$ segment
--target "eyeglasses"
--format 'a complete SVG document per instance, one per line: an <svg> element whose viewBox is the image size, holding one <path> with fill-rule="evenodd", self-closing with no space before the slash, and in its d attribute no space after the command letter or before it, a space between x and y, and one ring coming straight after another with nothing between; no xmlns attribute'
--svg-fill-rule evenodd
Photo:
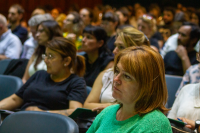
<svg viewBox="0 0 200 133"><path fill-rule="evenodd" d="M199 63L200 61L200 57L199 53L196 53L196 59Z"/></svg>
<svg viewBox="0 0 200 133"><path fill-rule="evenodd" d="M49 55L43 54L42 54L42 58L44 61L46 57L49 61L50 60L54 58L55 57L50 54Z"/></svg>

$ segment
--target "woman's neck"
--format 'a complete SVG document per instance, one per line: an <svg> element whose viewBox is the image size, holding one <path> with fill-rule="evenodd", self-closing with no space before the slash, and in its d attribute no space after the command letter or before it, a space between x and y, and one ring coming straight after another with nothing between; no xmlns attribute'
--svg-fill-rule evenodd
<svg viewBox="0 0 200 133"><path fill-rule="evenodd" d="M63 81L68 78L71 74L70 70L65 70L57 74L52 74L50 75L51 79L55 82L59 82Z"/></svg>
<svg viewBox="0 0 200 133"><path fill-rule="evenodd" d="M99 56L99 54L98 50L90 53L87 53L88 57L88 61L91 65L92 64L96 61Z"/></svg>
<svg viewBox="0 0 200 133"><path fill-rule="evenodd" d="M116 118L118 121L122 121L130 118L136 115L138 113L135 113L135 104L133 105L124 105L117 111Z"/></svg>

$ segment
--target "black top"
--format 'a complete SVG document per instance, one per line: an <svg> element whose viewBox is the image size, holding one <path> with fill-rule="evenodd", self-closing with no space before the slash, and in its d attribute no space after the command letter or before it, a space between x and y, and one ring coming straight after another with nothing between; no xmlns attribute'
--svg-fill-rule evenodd
<svg viewBox="0 0 200 133"><path fill-rule="evenodd" d="M32 76L29 79L20 89L16 94L17 95L24 100L24 104L21 109L25 109L30 106L36 106L41 109L46 110L51 110L68 109L69 107L69 102L70 100L77 101L83 104L87 96L85 82L83 78L81 78L74 74L71 74L68 78L61 82L55 82L50 78L50 74L43 70L37 72Z"/></svg>
<svg viewBox="0 0 200 133"><path fill-rule="evenodd" d="M149 40L151 45L154 46L159 50L159 47L158 40L154 38L150 38Z"/></svg>
<svg viewBox="0 0 200 133"><path fill-rule="evenodd" d="M183 76L184 75L183 70L182 62L181 60L175 51L171 51L167 53L164 58L165 68L165 72L166 74L175 75ZM192 51L188 53L188 56L190 60L191 64L191 65L198 64L198 61L196 59L196 51Z"/></svg>
<svg viewBox="0 0 200 133"><path fill-rule="evenodd" d="M162 34L159 32L155 32L155 34L150 38L153 38L159 40L163 40Z"/></svg>
<svg viewBox="0 0 200 133"><path fill-rule="evenodd" d="M87 54L82 55L85 57L86 71L84 76L85 82L86 80L86 85L92 87L95 80L100 72L103 71L108 64L109 62L114 60L114 57L109 55L108 53L104 52L102 52L95 62L92 64L91 65L88 61L88 57Z"/></svg>
<svg viewBox="0 0 200 133"><path fill-rule="evenodd" d="M115 36L108 37L107 40L107 45L108 49L112 52L115 48L114 42L116 41L116 36L114 35Z"/></svg>
<svg viewBox="0 0 200 133"><path fill-rule="evenodd" d="M20 41L21 39L22 44L26 41L28 36L28 32L26 28L25 28L20 25L18 25L13 31L12 29L12 33L19 37ZM10 26L9 27L10 29Z"/></svg>

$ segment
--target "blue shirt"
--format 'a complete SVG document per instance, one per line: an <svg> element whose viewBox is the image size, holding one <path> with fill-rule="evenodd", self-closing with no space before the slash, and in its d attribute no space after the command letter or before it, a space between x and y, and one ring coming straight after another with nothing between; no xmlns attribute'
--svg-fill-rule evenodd
<svg viewBox="0 0 200 133"><path fill-rule="evenodd" d="M17 36L13 34L12 34L11 30L6 31L1 37L0 35L0 55L4 55L8 58L14 59L18 59L20 56L22 50L22 46L21 42Z"/></svg>
<svg viewBox="0 0 200 133"><path fill-rule="evenodd" d="M19 37L20 40L22 44L27 40L28 33L27 28L26 30L23 26L22 28L21 25L18 25L13 31L12 29L12 33Z"/></svg>

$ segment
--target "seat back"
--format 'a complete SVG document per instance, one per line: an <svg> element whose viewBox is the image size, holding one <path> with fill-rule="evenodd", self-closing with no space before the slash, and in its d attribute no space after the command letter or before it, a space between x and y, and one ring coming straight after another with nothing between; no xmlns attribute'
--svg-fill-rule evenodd
<svg viewBox="0 0 200 133"><path fill-rule="evenodd" d="M78 125L70 118L59 114L43 112L33 111L21 111L12 114L5 118L1 126L0 127L0 133L77 133L79 132Z"/></svg>
<svg viewBox="0 0 200 133"><path fill-rule="evenodd" d="M21 79L17 77L13 76L4 75L0 75L0 100L1 100L13 94L20 89L23 84Z"/></svg>
<svg viewBox="0 0 200 133"><path fill-rule="evenodd" d="M4 73L7 68L7 67L9 64L11 60L12 59L4 59L6 60L1 60L0 63L0 74L4 74Z"/></svg>
<svg viewBox="0 0 200 133"><path fill-rule="evenodd" d="M182 81L182 77L178 76L167 75L167 74L165 75L166 81L168 92L168 96L167 107L170 108L171 108L174 102L175 98L175 94L180 85L181 81Z"/></svg>

